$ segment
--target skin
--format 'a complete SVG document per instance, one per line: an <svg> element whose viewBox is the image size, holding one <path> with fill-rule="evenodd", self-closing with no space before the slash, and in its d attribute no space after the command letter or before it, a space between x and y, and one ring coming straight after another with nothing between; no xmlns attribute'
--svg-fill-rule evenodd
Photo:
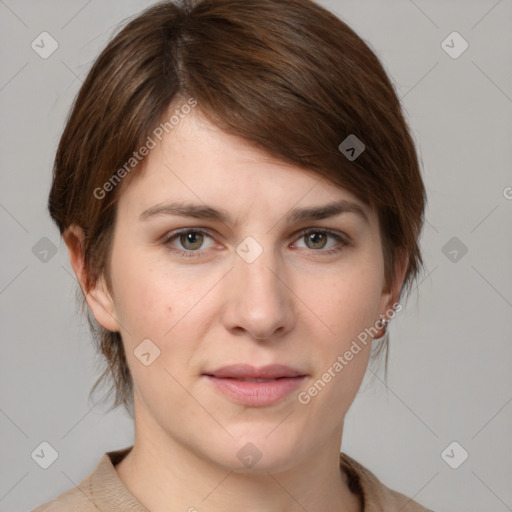
<svg viewBox="0 0 512 512"><path fill-rule="evenodd" d="M103 278L86 290L80 228L72 225L64 235L72 264L96 320L107 329L121 332L134 385L135 443L131 453L115 467L120 478L133 495L152 512L206 510L210 512L240 510L269 512L315 510L362 511L360 500L349 491L345 475L338 466L344 418L362 382L370 354L369 343L306 406L297 400L298 391L307 390L350 346L359 333L371 326L398 300L405 269L405 258L398 258L396 281L389 291L384 289L384 267L377 215L347 191L307 171L276 160L245 142L212 126L195 109L149 153L143 167L120 195L110 261L113 293L109 292ZM281 362L309 374L301 388L272 406L254 407L241 406L217 391L200 373L229 364L245 362L257 366ZM233 223L160 214L140 221L140 213L155 205L178 200L226 209ZM291 209L323 205L339 198L358 202L368 215L369 223L351 212L324 219L287 223L284 218ZM147 367L133 353L143 339L151 339L161 354ZM250 235L264 250L251 264L236 253L237 246ZM305 228L330 229L349 240L345 247L334 238L312 240L300 233ZM244 467L236 453L250 441L263 456L252 468ZM188 243L185 236L166 243L163 237L180 228L206 229L209 233ZM196 252L188 258L171 249ZM336 254L326 254L327 249L341 247Z"/></svg>

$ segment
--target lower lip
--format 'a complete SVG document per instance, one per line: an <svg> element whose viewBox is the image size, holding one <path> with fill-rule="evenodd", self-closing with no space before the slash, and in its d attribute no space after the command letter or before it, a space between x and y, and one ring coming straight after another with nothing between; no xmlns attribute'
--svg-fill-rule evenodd
<svg viewBox="0 0 512 512"><path fill-rule="evenodd" d="M303 382L305 377L282 378L265 382L244 381L231 378L219 378L211 376L206 376L216 389L236 402L246 406L259 407L271 405L284 398L298 388Z"/></svg>

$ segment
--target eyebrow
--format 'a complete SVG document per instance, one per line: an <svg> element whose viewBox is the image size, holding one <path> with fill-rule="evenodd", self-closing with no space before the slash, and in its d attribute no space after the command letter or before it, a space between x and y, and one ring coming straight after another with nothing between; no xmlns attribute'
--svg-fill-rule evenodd
<svg viewBox="0 0 512 512"><path fill-rule="evenodd" d="M230 216L226 210L203 204L199 204L176 202L155 205L142 212L139 217L139 221L145 221L153 217L163 215L186 217L191 218L215 220L228 225L232 224ZM355 202L347 200L339 200L334 202L318 206L292 209L285 217L286 222L291 223L295 223L312 220L320 220L346 213L351 213L357 215L368 224L370 223L368 216L364 208L359 204Z"/></svg>

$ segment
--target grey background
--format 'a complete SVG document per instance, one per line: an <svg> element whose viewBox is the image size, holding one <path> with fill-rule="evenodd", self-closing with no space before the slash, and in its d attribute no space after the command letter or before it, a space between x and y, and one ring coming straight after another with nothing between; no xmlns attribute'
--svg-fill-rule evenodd
<svg viewBox="0 0 512 512"><path fill-rule="evenodd" d="M321 1L348 23L376 50L399 91L420 152L429 199L426 224L421 240L427 271L404 309L391 324L390 372L386 387L381 370L370 371L347 417L342 449L373 471L387 485L438 511L512 511L512 381L510 368L512 361L512 199L512 80L512 4L510 0L451 1L431 0L347 1ZM71 103L93 60L113 34L118 23L149 5L150 1L43 1L0 0L0 108L1 116L0 161L1 165L0 216L2 257L0 277L1 332L0 473L0 511L27 511L78 484L96 465L104 452L133 444L133 424L122 409L108 413L86 399L99 371L85 320L78 315L74 302L76 283L68 261L66 249L46 210L54 153ZM51 444L60 456L48 469L41 469L30 456L43 440ZM42 59L30 46L42 31L48 31L60 46L48 59ZM441 42L455 30L470 44L464 53L454 60L442 49ZM453 470L440 455L455 440L470 454L467 461ZM32 251L44 236L56 247L43 263ZM445 245L454 236L468 251L454 263ZM458 448L448 454L456 461L461 452Z"/></svg>

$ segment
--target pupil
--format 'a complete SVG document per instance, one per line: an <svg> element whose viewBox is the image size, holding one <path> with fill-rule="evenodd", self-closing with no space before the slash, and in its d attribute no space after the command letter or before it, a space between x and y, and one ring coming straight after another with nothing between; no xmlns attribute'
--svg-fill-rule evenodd
<svg viewBox="0 0 512 512"><path fill-rule="evenodd" d="M323 238L325 242L325 235L322 233L314 233L309 236L310 241L314 243L312 244L317 244L319 240L317 239L321 239ZM323 245L322 246L323 248Z"/></svg>
<svg viewBox="0 0 512 512"><path fill-rule="evenodd" d="M201 235L197 233L187 233L189 234L181 235L184 237L185 241L184 245L185 247L194 249L201 245L202 239L202 235ZM189 247L190 243L193 247Z"/></svg>

